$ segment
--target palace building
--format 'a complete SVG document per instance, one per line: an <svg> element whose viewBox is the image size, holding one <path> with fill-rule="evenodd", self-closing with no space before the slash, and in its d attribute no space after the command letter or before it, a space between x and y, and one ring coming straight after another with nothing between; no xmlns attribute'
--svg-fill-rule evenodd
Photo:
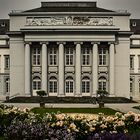
<svg viewBox="0 0 140 140"><path fill-rule="evenodd" d="M71 1L53 2L50 1L46 2L41 2L41 7L25 11L12 11L9 15L9 20L2 20L0 31L0 71L0 97L4 97L8 96L12 97L17 96L36 96L36 90L45 90L49 96L67 97L70 96L76 97L89 96L93 97L96 96L97 90L104 90L108 91L110 97L124 97L128 98L132 97L136 99L140 99L140 37L137 23L139 20L130 19L130 14L126 11L114 11L97 7L97 2L85 1L81 2L75 1ZM3 24L6 29L1 31ZM134 63L135 58L138 64Z"/></svg>

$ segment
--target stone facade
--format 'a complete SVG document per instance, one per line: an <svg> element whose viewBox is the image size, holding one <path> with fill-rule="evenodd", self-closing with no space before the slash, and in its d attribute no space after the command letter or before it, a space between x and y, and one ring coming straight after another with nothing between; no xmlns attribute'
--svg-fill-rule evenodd
<svg viewBox="0 0 140 140"><path fill-rule="evenodd" d="M57 2L43 2L40 8L30 10L21 12L14 12L10 13L10 29L8 33L10 38L9 42L10 46L10 96L14 96L18 95L25 96L36 96L36 90L44 90L51 96L65 97L70 96L78 97L85 96L97 96L96 93L98 89L102 90L106 90L109 92L109 96L130 98L131 94L130 93L130 70L129 66L130 62L130 37L132 33L130 30L130 14L126 12L116 12L96 7L96 2L85 2L60 2L56 8Z"/></svg>

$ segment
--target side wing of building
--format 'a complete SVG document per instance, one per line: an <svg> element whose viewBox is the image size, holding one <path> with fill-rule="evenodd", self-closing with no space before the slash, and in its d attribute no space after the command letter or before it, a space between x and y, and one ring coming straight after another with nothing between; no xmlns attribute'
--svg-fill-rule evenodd
<svg viewBox="0 0 140 140"><path fill-rule="evenodd" d="M7 19L0 19L0 100L3 99L5 99L5 97L10 95L10 57L9 53L10 55L9 48L9 38L7 34L6 36L6 32L9 31L9 20Z"/></svg>

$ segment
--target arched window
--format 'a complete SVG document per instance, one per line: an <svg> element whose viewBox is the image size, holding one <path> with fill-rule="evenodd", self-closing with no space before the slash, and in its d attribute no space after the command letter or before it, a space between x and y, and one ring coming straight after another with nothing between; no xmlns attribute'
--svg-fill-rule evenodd
<svg viewBox="0 0 140 140"><path fill-rule="evenodd" d="M65 89L66 93L73 93L74 91L74 82L72 77L68 77L65 82Z"/></svg>
<svg viewBox="0 0 140 140"><path fill-rule="evenodd" d="M39 77L35 77L33 80L33 90L40 90L41 88L41 79Z"/></svg>
<svg viewBox="0 0 140 140"><path fill-rule="evenodd" d="M130 92L133 92L133 80L134 79L130 78Z"/></svg>
<svg viewBox="0 0 140 140"><path fill-rule="evenodd" d="M98 83L98 90L105 90L106 92L107 88L107 81L105 77L100 77Z"/></svg>
<svg viewBox="0 0 140 140"><path fill-rule="evenodd" d="M33 61L32 64L35 66L40 66L41 62L41 51L39 47L34 47L36 48L33 48L32 52L33 50L33 59L32 57Z"/></svg>
<svg viewBox="0 0 140 140"><path fill-rule="evenodd" d="M10 79L8 78L5 79L5 85L6 83L5 88L7 89L5 89L7 94L8 93L10 92Z"/></svg>
<svg viewBox="0 0 140 140"><path fill-rule="evenodd" d="M89 93L90 91L90 79L88 77L84 77L82 80L82 93Z"/></svg>
<svg viewBox="0 0 140 140"><path fill-rule="evenodd" d="M55 77L51 77L49 80L49 92L52 93L57 93L57 78Z"/></svg>

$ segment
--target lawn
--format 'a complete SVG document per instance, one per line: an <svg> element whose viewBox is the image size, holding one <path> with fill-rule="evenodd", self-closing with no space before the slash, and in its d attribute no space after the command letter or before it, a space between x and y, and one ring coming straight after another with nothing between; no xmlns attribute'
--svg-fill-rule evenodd
<svg viewBox="0 0 140 140"><path fill-rule="evenodd" d="M33 108L31 111L35 113L40 114L41 116L46 113L50 113L54 112L55 113L59 112L64 113L86 113L93 114L104 113L106 115L113 115L117 112L119 112L110 108Z"/></svg>

